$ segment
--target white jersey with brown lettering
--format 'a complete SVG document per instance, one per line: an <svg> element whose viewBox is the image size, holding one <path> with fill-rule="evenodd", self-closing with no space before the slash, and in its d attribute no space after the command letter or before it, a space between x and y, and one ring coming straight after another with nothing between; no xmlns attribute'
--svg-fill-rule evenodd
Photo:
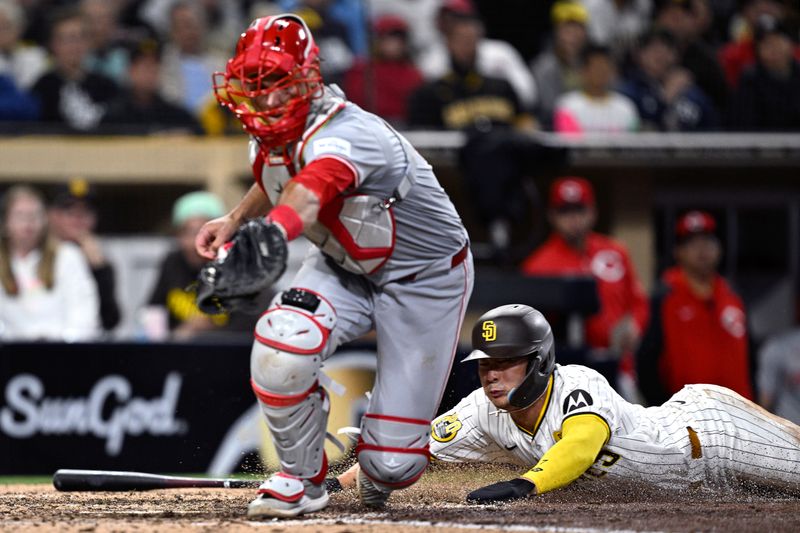
<svg viewBox="0 0 800 533"><path fill-rule="evenodd" d="M557 366L546 391L543 412L535 428L518 427L508 412L496 409L481 388L465 398L454 408L432 422L431 454L439 460L448 461L508 462L528 468L533 467L547 450L560 440L563 421L568 417L588 413L601 417L609 425L610 437L583 478L618 477L643 480L669 486L685 486L690 482L703 481L719 485L735 479L746 478L760 484L800 490L800 427L773 415L728 389L710 385L690 385L681 390L662 406L648 408L629 403L616 393L598 372L579 365Z"/></svg>

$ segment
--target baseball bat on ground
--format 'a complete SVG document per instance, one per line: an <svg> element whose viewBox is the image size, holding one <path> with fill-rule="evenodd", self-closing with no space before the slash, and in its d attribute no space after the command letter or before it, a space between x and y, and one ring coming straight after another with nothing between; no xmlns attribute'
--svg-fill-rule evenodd
<svg viewBox="0 0 800 533"><path fill-rule="evenodd" d="M257 488L261 482L253 479L233 479L178 477L137 472L88 470L80 470L60 469L54 474L53 483L55 488L60 491L140 491L158 489L183 488Z"/></svg>

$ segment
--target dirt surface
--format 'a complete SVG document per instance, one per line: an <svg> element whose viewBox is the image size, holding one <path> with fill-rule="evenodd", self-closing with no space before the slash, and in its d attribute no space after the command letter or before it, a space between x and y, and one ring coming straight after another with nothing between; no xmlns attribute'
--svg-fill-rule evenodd
<svg viewBox="0 0 800 533"><path fill-rule="evenodd" d="M0 531L43 531L94 532L131 531L241 531L353 533L378 533L417 532L429 529L446 532L462 532L466 530L497 531L510 528L519 531L580 531L593 530L762 532L767 531L800 532L800 499L783 495L751 492L742 489L719 491L705 489L665 490L643 485L605 481L586 482L528 500L503 505L479 506L464 504L464 498L469 490L500 480L515 477L515 471L502 468L487 471L485 467L439 467L412 488L394 493L386 510L382 512L369 512L360 505L355 491L349 490L332 495L329 507L321 512L291 521L248 521L245 516L246 505L254 495L253 489L190 489L116 493L61 493L47 485L0 485Z"/></svg>

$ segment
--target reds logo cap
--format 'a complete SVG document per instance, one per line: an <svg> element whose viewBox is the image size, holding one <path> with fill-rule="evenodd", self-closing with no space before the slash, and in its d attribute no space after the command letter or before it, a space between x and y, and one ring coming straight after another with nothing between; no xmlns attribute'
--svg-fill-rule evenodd
<svg viewBox="0 0 800 533"><path fill-rule="evenodd" d="M552 185L550 189L549 206L554 209L559 209L573 207L589 207L594 205L595 201L594 191L592 186L586 179L578 177L564 177L556 180Z"/></svg>
<svg viewBox="0 0 800 533"><path fill-rule="evenodd" d="M689 237L700 234L714 235L716 230L716 222L712 215L706 212L697 210L693 210L688 212L681 217L676 225L676 237L680 240L684 240Z"/></svg>

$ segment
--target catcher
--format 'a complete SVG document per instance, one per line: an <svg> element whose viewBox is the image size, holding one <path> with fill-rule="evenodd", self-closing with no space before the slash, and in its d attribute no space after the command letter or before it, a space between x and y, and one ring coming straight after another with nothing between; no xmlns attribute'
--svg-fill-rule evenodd
<svg viewBox="0 0 800 533"><path fill-rule="evenodd" d="M667 486L684 487L699 481L716 487L742 481L759 486L800 493L800 427L768 412L729 389L711 385L688 385L660 406L647 408L624 401L598 372L579 365L556 365L551 327L539 312L525 305L508 305L495 308L479 318L472 331L473 352L463 361L477 360L481 386L432 423L431 454L441 461L509 462L529 469L515 479L493 484L468 493L468 502L489 503L521 498L558 489L582 477L636 479ZM329 480L330 486L349 486L356 469L352 469L335 480Z"/></svg>
<svg viewBox="0 0 800 533"><path fill-rule="evenodd" d="M197 303L206 311L246 307L284 272L288 242L302 234L315 244L289 288L276 297L256 325L251 360L251 385L262 407L282 468L264 482L248 509L248 516L290 517L324 508L329 501L324 482L328 464L323 450L329 407L327 392L320 386L321 363L341 344L375 329L377 336L377 375L356 451L362 468L357 481L362 501L369 506L382 506L391 491L412 485L427 467L430 424L444 389L474 278L467 234L457 212L429 166L408 141L379 118L348 102L338 87L323 85L317 46L302 18L288 14L256 19L242 35L224 73L214 74L216 99L240 120L250 136L250 158L256 182L231 212L204 225L196 240L196 248L211 261L201 272Z"/></svg>

